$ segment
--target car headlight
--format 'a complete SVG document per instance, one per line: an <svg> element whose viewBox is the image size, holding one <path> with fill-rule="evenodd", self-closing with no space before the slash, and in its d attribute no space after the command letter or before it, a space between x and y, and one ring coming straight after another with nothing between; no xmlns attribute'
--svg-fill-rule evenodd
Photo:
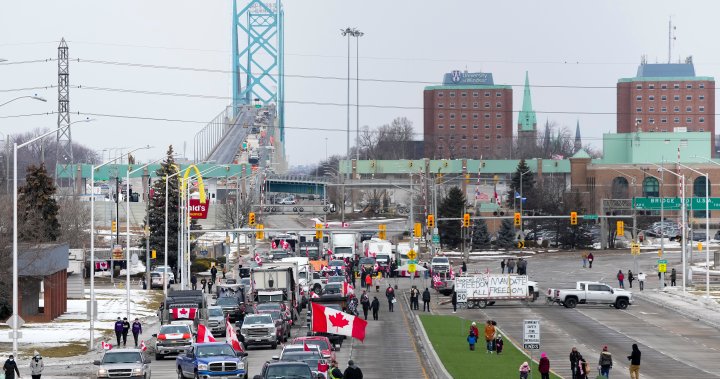
<svg viewBox="0 0 720 379"><path fill-rule="evenodd" d="M143 369L141 368L134 368L132 371L132 375L135 376L139 376L143 375Z"/></svg>
<svg viewBox="0 0 720 379"><path fill-rule="evenodd" d="M268 328L268 332L271 334L275 334L276 332L276 328L272 327L273 328Z"/></svg>
<svg viewBox="0 0 720 379"><path fill-rule="evenodd" d="M206 370L208 369L208 365L206 364L198 364L198 370Z"/></svg>
<svg viewBox="0 0 720 379"><path fill-rule="evenodd" d="M248 329L244 328L241 329L241 334L246 334L248 333Z"/></svg>
<svg viewBox="0 0 720 379"><path fill-rule="evenodd" d="M103 368L99 369L97 373L97 377L100 378L108 377L108 373L107 369L101 369Z"/></svg>
<svg viewBox="0 0 720 379"><path fill-rule="evenodd" d="M237 368L240 369L244 369L244 361L239 361L237 364Z"/></svg>

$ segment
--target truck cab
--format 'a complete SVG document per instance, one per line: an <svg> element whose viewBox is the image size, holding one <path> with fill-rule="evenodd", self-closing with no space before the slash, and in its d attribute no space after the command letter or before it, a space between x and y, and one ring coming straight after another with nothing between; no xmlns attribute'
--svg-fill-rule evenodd
<svg viewBox="0 0 720 379"><path fill-rule="evenodd" d="M186 354L180 354L176 359L176 366L178 378L199 378L203 379L218 378L246 378L248 374L248 364L247 353L243 352L237 352L228 344L224 342L212 342L193 345Z"/></svg>

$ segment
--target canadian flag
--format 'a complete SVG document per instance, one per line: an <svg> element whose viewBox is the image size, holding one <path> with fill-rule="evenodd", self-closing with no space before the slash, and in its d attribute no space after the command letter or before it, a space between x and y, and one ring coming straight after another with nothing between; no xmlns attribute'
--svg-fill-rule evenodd
<svg viewBox="0 0 720 379"><path fill-rule="evenodd" d="M289 249L289 243L286 241L285 240L281 240L281 245L282 249L286 250Z"/></svg>
<svg viewBox="0 0 720 379"><path fill-rule="evenodd" d="M111 350L113 346L111 344L104 341L102 341L101 344L101 348L104 350Z"/></svg>
<svg viewBox="0 0 720 379"><path fill-rule="evenodd" d="M139 347L141 351L146 351L147 349L147 345L146 347L145 341L141 341L141 342Z"/></svg>
<svg viewBox="0 0 720 379"><path fill-rule="evenodd" d="M256 254L254 258L255 262L259 265L262 265L262 258L258 255L260 254Z"/></svg>
<svg viewBox="0 0 720 379"><path fill-rule="evenodd" d="M211 331L207 329L206 325L200 324L199 323L197 332L196 343L216 342L216 340L213 336Z"/></svg>
<svg viewBox="0 0 720 379"><path fill-rule="evenodd" d="M231 345L236 352L245 352L240 342L232 325L228 319L226 319L226 342Z"/></svg>
<svg viewBox="0 0 720 379"><path fill-rule="evenodd" d="M354 289L353 286L346 281L344 281L343 284L343 294L346 295L353 293L354 293Z"/></svg>
<svg viewBox="0 0 720 379"><path fill-rule="evenodd" d="M175 308L171 309L172 316L176 319L187 319L194 320L196 316L197 310L197 308L192 307L190 308Z"/></svg>
<svg viewBox="0 0 720 379"><path fill-rule="evenodd" d="M342 223L342 228L347 228L349 227L349 223L345 222Z"/></svg>
<svg viewBox="0 0 720 379"><path fill-rule="evenodd" d="M319 298L320 296L314 291L312 291L311 294L311 298Z"/></svg>
<svg viewBox="0 0 720 379"><path fill-rule="evenodd" d="M316 303L312 303L312 332L329 333L353 337L363 342L365 337L367 321L349 314L326 307Z"/></svg>
<svg viewBox="0 0 720 379"><path fill-rule="evenodd" d="M303 342L303 350L306 351L311 351L310 347L306 344L308 343Z"/></svg>
<svg viewBox="0 0 720 379"><path fill-rule="evenodd" d="M271 246L272 249L276 249L277 247L277 243L276 245L275 241L272 241Z"/></svg>
<svg viewBox="0 0 720 379"><path fill-rule="evenodd" d="M318 371L323 373L328 371L329 367L329 366L325 360L319 360L318 363Z"/></svg>

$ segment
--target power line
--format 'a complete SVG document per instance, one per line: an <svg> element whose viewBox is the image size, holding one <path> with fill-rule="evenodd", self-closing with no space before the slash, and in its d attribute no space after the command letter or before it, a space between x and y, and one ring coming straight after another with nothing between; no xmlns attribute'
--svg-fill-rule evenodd
<svg viewBox="0 0 720 379"><path fill-rule="evenodd" d="M25 64L38 63L45 63L50 62L58 60L54 58L48 58L46 59L37 59L33 60L17 61L5 61L1 63L0 62L0 66L13 65Z"/></svg>
<svg viewBox="0 0 720 379"><path fill-rule="evenodd" d="M5 92L17 92L33 90L46 89L54 88L56 86L52 85L48 85L50 86L44 86L28 87L24 88L6 89L0 89L0 93Z"/></svg>
<svg viewBox="0 0 720 379"><path fill-rule="evenodd" d="M43 116L52 115L56 113L52 111L51 112L39 113L22 114L14 115L8 115L0 116L0 119L19 118L28 117L39 116Z"/></svg>

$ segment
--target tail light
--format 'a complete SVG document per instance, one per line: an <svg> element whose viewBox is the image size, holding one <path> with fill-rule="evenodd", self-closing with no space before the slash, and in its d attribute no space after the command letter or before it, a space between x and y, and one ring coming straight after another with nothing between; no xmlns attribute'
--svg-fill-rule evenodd
<svg viewBox="0 0 720 379"><path fill-rule="evenodd" d="M166 340L166 336L163 334L159 334L157 338L159 340Z"/></svg>
<svg viewBox="0 0 720 379"><path fill-rule="evenodd" d="M192 336L188 333L184 333L182 337L184 339L190 339L191 337Z"/></svg>

